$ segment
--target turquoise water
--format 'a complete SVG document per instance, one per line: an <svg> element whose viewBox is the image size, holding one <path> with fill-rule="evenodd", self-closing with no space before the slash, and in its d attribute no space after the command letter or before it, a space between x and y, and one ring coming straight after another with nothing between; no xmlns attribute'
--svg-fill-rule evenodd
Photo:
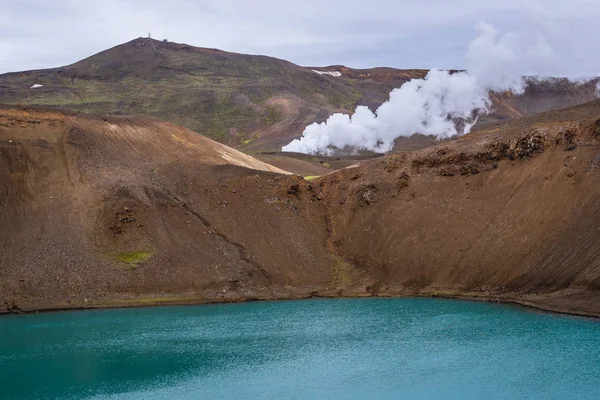
<svg viewBox="0 0 600 400"><path fill-rule="evenodd" d="M596 320L542 313L512 306L436 299L338 299L91 311L0 317L0 398L13 399L245 399L600 399L600 321Z"/></svg>

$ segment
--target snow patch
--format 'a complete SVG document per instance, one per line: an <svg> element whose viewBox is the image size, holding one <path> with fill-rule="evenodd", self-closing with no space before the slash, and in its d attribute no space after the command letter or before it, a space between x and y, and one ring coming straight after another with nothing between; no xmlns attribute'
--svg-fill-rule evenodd
<svg viewBox="0 0 600 400"><path fill-rule="evenodd" d="M312 71L320 75L328 75L336 77L338 77L342 76L341 72L337 71L321 71L315 70L313 69Z"/></svg>
<svg viewBox="0 0 600 400"><path fill-rule="evenodd" d="M45 86L41 84L35 84L31 86L30 89L34 89L39 88Z"/></svg>

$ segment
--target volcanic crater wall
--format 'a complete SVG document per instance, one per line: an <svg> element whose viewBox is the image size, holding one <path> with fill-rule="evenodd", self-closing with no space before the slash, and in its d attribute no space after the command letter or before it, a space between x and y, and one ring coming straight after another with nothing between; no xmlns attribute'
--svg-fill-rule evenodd
<svg viewBox="0 0 600 400"><path fill-rule="evenodd" d="M103 118L46 110L5 107L0 109L0 294L4 312L35 309L91 307L329 296L377 296L400 295L464 296L523 302L557 310L600 315L600 213L600 102L502 124L420 151L395 154L349 167L311 182L299 177L274 173L268 166L248 156L232 153L222 146L177 126L143 118Z"/></svg>

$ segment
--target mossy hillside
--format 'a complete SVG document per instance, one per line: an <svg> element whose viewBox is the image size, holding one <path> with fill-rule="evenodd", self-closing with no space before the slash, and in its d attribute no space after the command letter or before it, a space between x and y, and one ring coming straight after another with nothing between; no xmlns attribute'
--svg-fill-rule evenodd
<svg viewBox="0 0 600 400"><path fill-rule="evenodd" d="M151 115L183 126L222 142L240 144L281 120L282 116L279 108L268 105L267 101L276 96L293 96L316 110L322 109L352 111L364 92L346 81L322 76L288 62L268 57L244 55L157 41L143 38L108 50L69 66L53 69L0 75L0 103L37 105L66 108L89 113L115 115ZM231 136L231 132L238 132L244 136L242 142ZM29 89L35 83L44 84L40 89Z"/></svg>

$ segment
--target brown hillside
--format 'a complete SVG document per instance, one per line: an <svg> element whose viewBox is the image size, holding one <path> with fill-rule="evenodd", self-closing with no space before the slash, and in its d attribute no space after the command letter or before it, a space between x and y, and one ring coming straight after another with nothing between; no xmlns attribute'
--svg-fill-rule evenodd
<svg viewBox="0 0 600 400"><path fill-rule="evenodd" d="M493 127L427 149L363 161L309 183L301 178L224 164L222 153L227 150L211 141L193 142L193 132L151 119L99 118L53 111L3 107L0 112L0 226L0 298L8 310L71 307L88 307L316 296L435 295L516 301L556 310L600 316L600 126L600 101L578 107L529 117Z"/></svg>
<svg viewBox="0 0 600 400"><path fill-rule="evenodd" d="M317 201L306 188L308 184L299 178L225 164L233 163L268 170L277 170L255 159L171 124L145 119L101 119L75 114L2 107L0 111L0 227L0 300L10 308L14 305L38 307L53 304L65 305L83 303L85 298L99 302L146 296L201 294L208 299L263 297L304 296L329 284L332 258L324 248L326 229Z"/></svg>
<svg viewBox="0 0 600 400"><path fill-rule="evenodd" d="M542 114L478 132L441 145L417 152L394 155L328 176L320 182L328 200L333 242L338 252L354 264L366 269L371 280L367 290L374 294L403 294L407 292L441 294L480 293L484 296L511 297L551 307L600 312L600 138L600 101L575 108Z"/></svg>

